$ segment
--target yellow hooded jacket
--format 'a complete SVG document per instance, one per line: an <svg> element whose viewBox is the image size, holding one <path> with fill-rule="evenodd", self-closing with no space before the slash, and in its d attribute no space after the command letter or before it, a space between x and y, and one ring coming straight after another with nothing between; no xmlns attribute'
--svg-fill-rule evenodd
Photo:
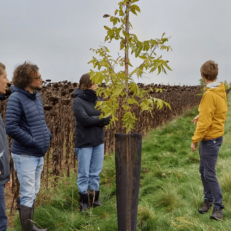
<svg viewBox="0 0 231 231"><path fill-rule="evenodd" d="M196 130L192 139L192 142L196 144L197 143L203 140L208 140L217 138L223 136L224 132L224 127L228 109L227 104L226 94L225 87L223 83L221 83L218 87L211 89L206 87L206 91L203 97L199 106L199 117Z"/></svg>

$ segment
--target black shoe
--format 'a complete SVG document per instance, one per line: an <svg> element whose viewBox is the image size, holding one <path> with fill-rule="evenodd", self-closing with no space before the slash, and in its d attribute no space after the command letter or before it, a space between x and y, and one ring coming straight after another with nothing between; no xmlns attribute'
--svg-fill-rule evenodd
<svg viewBox="0 0 231 231"><path fill-rule="evenodd" d="M83 194L79 192L80 199L79 204L80 202L80 212L83 212L87 210L88 206L88 194Z"/></svg>
<svg viewBox="0 0 231 231"><path fill-rule="evenodd" d="M224 208L220 207L214 207L212 215L211 214L210 219L219 220L223 219L223 214L222 209Z"/></svg>
<svg viewBox="0 0 231 231"><path fill-rule="evenodd" d="M100 191L96 191L92 190L90 192L89 190L90 205L90 207L94 207L101 206L101 202L100 204L99 197Z"/></svg>
<svg viewBox="0 0 231 231"><path fill-rule="evenodd" d="M203 214L207 213L209 211L212 206L213 202L211 202L206 199L205 198L204 202L199 210L200 213Z"/></svg>
<svg viewBox="0 0 231 231"><path fill-rule="evenodd" d="M31 217L30 219L32 224L32 228L31 231L48 231L47 227L46 229L41 229L37 228L33 222L34 207L34 203L33 206L31 209ZM18 197L16 201L16 210L19 210L19 214L21 223L22 225L22 218L21 214L22 214L20 207L21 209L20 201L20 197Z"/></svg>

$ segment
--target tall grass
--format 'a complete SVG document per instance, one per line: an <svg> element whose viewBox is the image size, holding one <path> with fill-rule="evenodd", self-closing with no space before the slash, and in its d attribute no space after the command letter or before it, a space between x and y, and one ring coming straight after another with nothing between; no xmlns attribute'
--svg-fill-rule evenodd
<svg viewBox="0 0 231 231"><path fill-rule="evenodd" d="M224 220L218 222L209 219L212 211L203 215L198 213L198 209L203 201L203 191L199 173L199 152L193 153L190 151L191 139L196 127L190 122L197 114L197 108L187 112L182 116L171 122L157 129L152 131L143 140L142 161L138 216L137 230L180 231L213 231L220 230L224 231L231 230L231 124L231 110L229 110L225 129L224 142L221 148L218 161L217 168L218 177L223 191L225 209L224 212ZM35 211L35 222L43 227L48 227L50 231L57 230L103 230L108 231L117 230L116 199L115 170L114 154L105 156L104 167L101 176L101 190L100 199L103 206L89 210L81 215L78 210L78 202L79 198L76 183L76 176L73 172L70 178L63 176L60 177L57 187L48 189L42 188L37 200L37 207ZM16 226L15 230L20 230L18 217L15 222ZM231 108L231 93L229 96L229 108Z"/></svg>

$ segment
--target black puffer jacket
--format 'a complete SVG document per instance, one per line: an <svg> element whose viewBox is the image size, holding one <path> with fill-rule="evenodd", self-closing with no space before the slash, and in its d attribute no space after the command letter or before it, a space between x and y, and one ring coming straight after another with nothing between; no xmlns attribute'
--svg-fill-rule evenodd
<svg viewBox="0 0 231 231"><path fill-rule="evenodd" d="M5 130L3 121L0 113L0 185L3 185L7 183L10 179L10 172L9 155L9 149L7 137ZM2 95L0 95L0 100L4 100L5 97Z"/></svg>
<svg viewBox="0 0 231 231"><path fill-rule="evenodd" d="M78 87L74 93L73 110L75 115L76 121L76 125L75 148L79 148L96 146L104 143L104 126L108 124L111 118L105 118L99 119L101 112L95 108L97 100L100 100L96 95L93 90L87 90L81 91Z"/></svg>

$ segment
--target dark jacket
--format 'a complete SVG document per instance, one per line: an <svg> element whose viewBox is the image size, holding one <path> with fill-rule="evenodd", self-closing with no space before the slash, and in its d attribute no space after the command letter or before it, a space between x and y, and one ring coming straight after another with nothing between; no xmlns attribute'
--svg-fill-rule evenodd
<svg viewBox="0 0 231 231"><path fill-rule="evenodd" d="M33 94L23 89L11 86L12 93L9 98L7 103L6 114L6 133L13 138L11 149L12 153L20 155L29 155L33 156L40 157L44 156L48 149L50 144L50 140L52 136L46 124L43 106L42 100L39 93L35 92Z"/></svg>
<svg viewBox="0 0 231 231"><path fill-rule="evenodd" d="M3 121L1 115L0 113L0 185L3 185L10 181L10 172L9 155L9 149L7 137L5 130ZM0 100L4 100L6 98L2 95L0 95Z"/></svg>
<svg viewBox="0 0 231 231"><path fill-rule="evenodd" d="M73 110L75 115L76 121L76 131L75 148L79 148L96 146L104 143L104 126L109 123L110 119L106 118L99 119L101 112L95 108L97 100L99 100L93 90L87 90L81 91L78 87L74 93Z"/></svg>

